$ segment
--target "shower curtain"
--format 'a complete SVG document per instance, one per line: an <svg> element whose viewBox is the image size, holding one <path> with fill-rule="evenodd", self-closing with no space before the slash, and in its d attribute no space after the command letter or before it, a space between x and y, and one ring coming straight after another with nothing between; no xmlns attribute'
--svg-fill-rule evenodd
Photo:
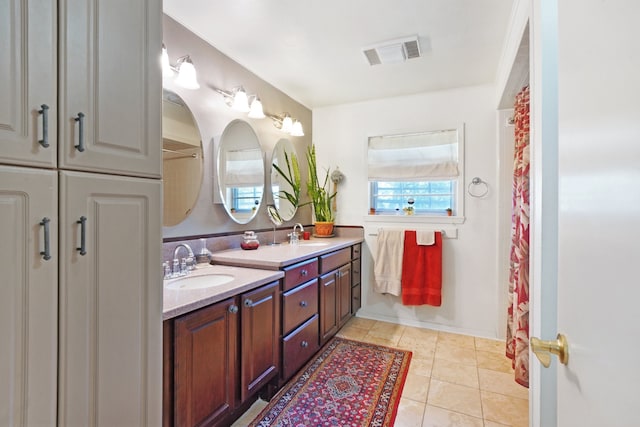
<svg viewBox="0 0 640 427"><path fill-rule="evenodd" d="M514 109L515 138L512 213L508 310L506 354L512 361L512 365L515 371L515 381L528 388L529 381L529 234L529 86L520 91L516 97Z"/></svg>

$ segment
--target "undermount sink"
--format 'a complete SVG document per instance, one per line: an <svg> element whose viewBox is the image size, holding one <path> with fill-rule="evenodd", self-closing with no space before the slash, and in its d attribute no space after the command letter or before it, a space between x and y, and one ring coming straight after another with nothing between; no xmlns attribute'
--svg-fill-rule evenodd
<svg viewBox="0 0 640 427"><path fill-rule="evenodd" d="M165 286L167 289L176 290L187 290L204 289L212 287L224 285L234 280L234 276L225 274L205 274L207 275L187 276L173 280Z"/></svg>

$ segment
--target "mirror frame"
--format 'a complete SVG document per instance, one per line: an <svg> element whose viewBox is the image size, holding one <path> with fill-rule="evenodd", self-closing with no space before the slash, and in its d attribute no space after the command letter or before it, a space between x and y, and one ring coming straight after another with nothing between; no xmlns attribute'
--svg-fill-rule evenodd
<svg viewBox="0 0 640 427"><path fill-rule="evenodd" d="M217 178L219 194L226 212L232 220L239 224L246 224L255 218L264 199L265 177L264 153L257 135L254 129L247 121L236 119L228 123L221 136L216 152L216 160ZM223 167L222 160L226 163L227 153L231 152L230 148L237 148L233 152L252 151L260 151L260 194L259 199L255 198L256 204L246 216L243 212L236 212L235 208L231 205L232 201L227 196L226 186L227 176L223 176L223 171L226 171L226 166ZM236 140L236 133L246 133L240 137L250 138L250 141ZM252 159L247 159L254 162L259 159ZM257 185L252 188L258 188Z"/></svg>
<svg viewBox="0 0 640 427"><path fill-rule="evenodd" d="M279 175L272 164L277 163L280 168L286 171L283 159L281 167L280 162L276 162L281 151L282 152L294 153L298 159L298 156L295 147L289 139L285 138L281 138L276 143L272 152L270 172L270 189L272 196L274 205L283 221L289 221L294 218L299 206L295 206L285 198L280 197L279 192L274 191L274 183L277 181L283 181L287 188L283 188L284 191L291 191L291 186L283 179L278 178ZM286 206L291 206L289 212L284 212Z"/></svg>
<svg viewBox="0 0 640 427"><path fill-rule="evenodd" d="M162 134L163 140L163 227L175 227L187 219L197 204L202 186L204 174L204 157L202 137L198 124L193 113L182 97L173 91L163 88L163 103L162 116L163 130ZM172 134L166 131L167 113L165 107L165 102L184 108L186 114L191 117L193 128L199 139L199 146L188 147L190 144L180 141L181 136L180 131L188 133L188 126L186 121L176 120L176 125L171 129L174 133L173 138L168 138L175 146L165 147L165 137ZM170 171L166 165L167 161L177 162L180 170ZM170 202L180 202L180 206L171 206L171 212L168 212ZM199 160L198 167L194 167L192 160ZM194 176L199 168L199 178ZM182 181L175 181L179 176ZM165 222L170 218L172 219L170 223ZM191 188L191 192L183 190ZM174 216L173 211L179 212Z"/></svg>

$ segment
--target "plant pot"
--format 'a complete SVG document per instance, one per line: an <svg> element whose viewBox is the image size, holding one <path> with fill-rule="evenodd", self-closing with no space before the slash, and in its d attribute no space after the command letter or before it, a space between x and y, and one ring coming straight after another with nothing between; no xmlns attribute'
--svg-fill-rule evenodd
<svg viewBox="0 0 640 427"><path fill-rule="evenodd" d="M333 229L334 223L332 222L322 222L316 221L314 225L315 231L315 235L318 236L329 236L333 234Z"/></svg>

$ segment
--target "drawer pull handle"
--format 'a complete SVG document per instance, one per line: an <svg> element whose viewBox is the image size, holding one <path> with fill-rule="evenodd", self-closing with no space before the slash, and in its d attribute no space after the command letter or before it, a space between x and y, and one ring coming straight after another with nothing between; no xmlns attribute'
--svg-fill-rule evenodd
<svg viewBox="0 0 640 427"><path fill-rule="evenodd" d="M244 302L244 306L247 307L252 307L253 305L253 301L250 299L246 299Z"/></svg>
<svg viewBox="0 0 640 427"><path fill-rule="evenodd" d="M308 275L308 271L306 269L302 269L300 272L301 276L303 276L304 277Z"/></svg>
<svg viewBox="0 0 640 427"><path fill-rule="evenodd" d="M360 300L360 297L353 297L354 300Z"/></svg>
<svg viewBox="0 0 640 427"><path fill-rule="evenodd" d="M239 310L237 306L235 305L231 305L228 309L229 313L234 314L236 314L238 311Z"/></svg>
<svg viewBox="0 0 640 427"><path fill-rule="evenodd" d="M76 118L74 118L74 121L78 122L78 144L73 146L80 152L84 152L85 151L84 142L84 120L85 114L81 112L79 113L78 113Z"/></svg>
<svg viewBox="0 0 640 427"><path fill-rule="evenodd" d="M303 301L300 302L299 305L304 308L305 306L306 308L308 304L307 302L303 300Z"/></svg>
<svg viewBox="0 0 640 427"><path fill-rule="evenodd" d="M48 114L49 106L45 104L41 104L41 108L38 112L42 117L42 139L38 141L42 147L47 148L50 146L48 139Z"/></svg>
<svg viewBox="0 0 640 427"><path fill-rule="evenodd" d="M49 227L50 219L45 216L39 224L44 227L44 250L40 252L44 260L51 260L50 245L50 232Z"/></svg>
<svg viewBox="0 0 640 427"><path fill-rule="evenodd" d="M301 347L303 348L307 348L309 344L308 343L307 341L302 341L301 343Z"/></svg>

